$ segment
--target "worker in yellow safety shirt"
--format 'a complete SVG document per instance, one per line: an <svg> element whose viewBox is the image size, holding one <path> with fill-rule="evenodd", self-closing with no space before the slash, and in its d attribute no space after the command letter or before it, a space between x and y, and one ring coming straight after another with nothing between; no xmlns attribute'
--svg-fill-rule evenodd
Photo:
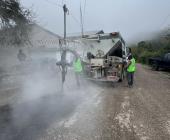
<svg viewBox="0 0 170 140"><path fill-rule="evenodd" d="M73 63L73 67L75 72L76 82L77 80L77 85L80 86L80 76L82 72L83 68L82 69L82 64L80 58L76 57L74 62Z"/></svg>
<svg viewBox="0 0 170 140"><path fill-rule="evenodd" d="M136 70L136 64L135 60L132 55L129 55L128 57L127 70L127 76L128 86L131 88L133 86L134 80L134 73Z"/></svg>

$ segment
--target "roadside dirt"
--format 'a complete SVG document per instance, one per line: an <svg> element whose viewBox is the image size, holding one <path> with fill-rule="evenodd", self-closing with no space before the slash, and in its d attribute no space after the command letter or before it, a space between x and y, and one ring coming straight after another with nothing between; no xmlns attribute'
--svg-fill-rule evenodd
<svg viewBox="0 0 170 140"><path fill-rule="evenodd" d="M3 99L3 106L0 106L0 111L1 115L0 120L0 139L5 140L79 140L170 140L170 76L161 72L152 71L149 67L138 64L137 67L137 71L135 74L135 83L133 88L128 88L125 81L122 83L117 83L113 85L89 83L84 82L79 89L68 85L72 83L71 79L68 79L66 92L62 96L48 95L33 100L25 101L25 100L20 104L11 107L8 103L13 101L9 100L6 104ZM0 96L5 99L4 91ZM8 96L11 96L11 92ZM18 96L22 95L22 92ZM8 110L11 113L7 113ZM16 112L18 114L12 114ZM31 111L31 114L28 112Z"/></svg>
<svg viewBox="0 0 170 140"><path fill-rule="evenodd" d="M138 64L137 67L137 71L135 74L135 83L133 88L126 88L126 82L122 83L118 83L113 86L109 85L102 86L98 91L102 90L92 102L94 103L85 102L81 109L68 120L72 122L69 126L65 127L65 122L61 122L59 127L53 127L53 129L49 129L49 135L45 135L41 140L50 139L68 140L66 139L75 140L138 140L170 140L170 80L169 76L160 72L152 71L149 67ZM92 105L95 104L96 102L96 106Z"/></svg>
<svg viewBox="0 0 170 140"><path fill-rule="evenodd" d="M104 104L104 109L110 118L105 120L109 121L107 126L110 125L113 139L128 140L136 139L145 140L166 140L170 139L170 82L170 77L160 72L151 71L150 68L138 64L137 68L137 72L135 74L135 83L134 88L129 89L124 87L121 85L115 86L115 89L108 89L104 98L105 103Z"/></svg>

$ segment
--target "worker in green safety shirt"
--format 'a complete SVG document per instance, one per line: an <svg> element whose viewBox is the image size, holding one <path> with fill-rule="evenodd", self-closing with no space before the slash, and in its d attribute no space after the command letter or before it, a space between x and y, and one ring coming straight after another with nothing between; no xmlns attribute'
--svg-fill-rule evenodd
<svg viewBox="0 0 170 140"><path fill-rule="evenodd" d="M135 60L132 55L129 55L128 57L127 70L127 77L128 85L130 88L133 87L134 79L134 73L136 70L136 64Z"/></svg>
<svg viewBox="0 0 170 140"><path fill-rule="evenodd" d="M75 75L78 87L79 85L80 87L80 76L82 72L83 68L82 69L82 64L80 58L76 57L73 63L74 71L75 71Z"/></svg>

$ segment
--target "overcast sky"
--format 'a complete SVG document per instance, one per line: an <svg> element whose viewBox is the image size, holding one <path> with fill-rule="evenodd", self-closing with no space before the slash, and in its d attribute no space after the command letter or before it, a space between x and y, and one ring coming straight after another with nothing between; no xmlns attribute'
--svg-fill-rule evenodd
<svg viewBox="0 0 170 140"><path fill-rule="evenodd" d="M36 15L36 19L37 23L55 33L61 35L63 34L63 8L57 5L62 5L66 3L69 10L69 14L67 17L67 33L80 32L80 2L82 6L83 17L84 21L84 31L99 30L103 29L106 32L119 31L127 42L129 42L141 36L150 35L149 33L152 33L158 30L162 29L170 24L170 0L21 0L23 6L28 8L32 8ZM85 1L86 1L85 11L84 9Z"/></svg>

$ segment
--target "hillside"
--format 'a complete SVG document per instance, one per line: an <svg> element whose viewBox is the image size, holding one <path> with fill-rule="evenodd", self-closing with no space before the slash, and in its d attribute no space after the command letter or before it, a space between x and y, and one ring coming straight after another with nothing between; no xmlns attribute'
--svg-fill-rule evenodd
<svg viewBox="0 0 170 140"><path fill-rule="evenodd" d="M148 63L148 58L158 56L160 56L166 53L170 52L170 29L166 29L159 33L157 37L152 39L153 40L147 40L141 41L134 45L128 46L132 49L132 53L137 60L138 62L146 64Z"/></svg>

